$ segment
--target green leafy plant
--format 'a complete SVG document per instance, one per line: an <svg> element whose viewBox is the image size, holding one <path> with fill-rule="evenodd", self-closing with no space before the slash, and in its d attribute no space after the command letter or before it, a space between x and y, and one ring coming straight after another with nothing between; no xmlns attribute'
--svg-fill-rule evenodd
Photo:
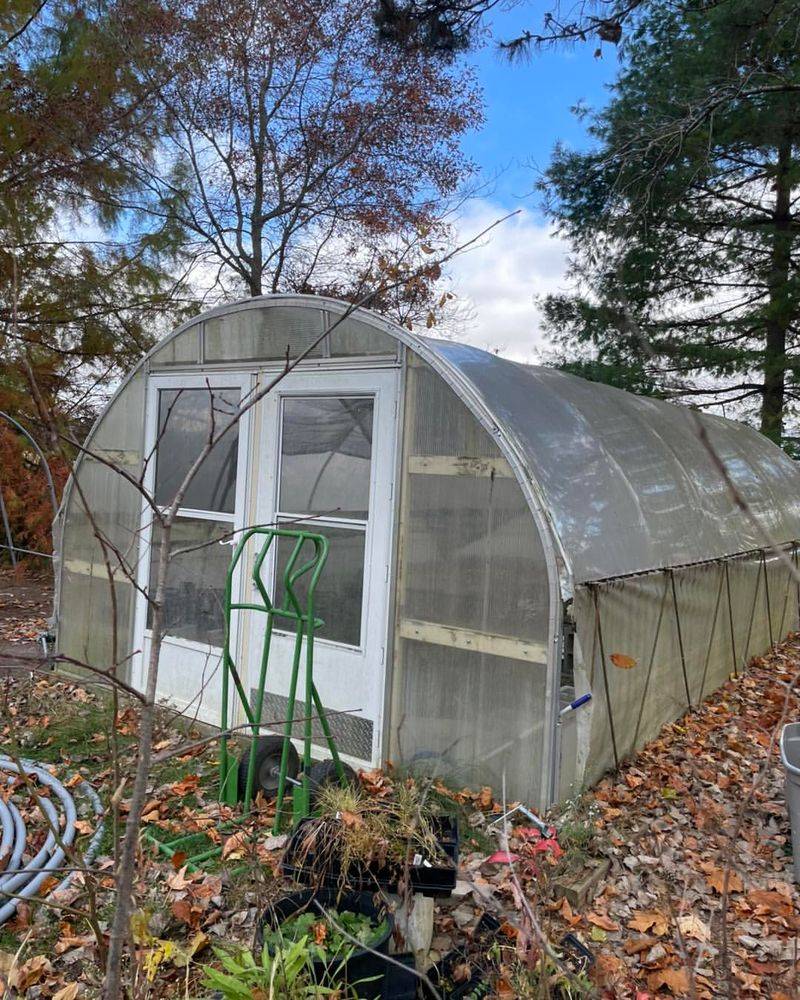
<svg viewBox="0 0 800 1000"><path fill-rule="evenodd" d="M231 953L222 949L214 949L215 955L223 967L223 971L207 964L203 966L203 987L220 992L225 1000L251 1000L255 997L276 998L283 1000L307 1000L311 998L330 996L344 997L341 987L315 981L309 947L308 937L303 938L273 949L272 955L266 940L258 962L248 950ZM335 976L335 972L331 974L332 981Z"/></svg>
<svg viewBox="0 0 800 1000"><path fill-rule="evenodd" d="M373 947L386 932L386 920L382 921L376 926L367 915L359 914L346 910L337 912L335 924L314 912L306 911L292 916L275 929L265 934L265 944L271 952L277 953L283 945L306 941L310 958L328 963L333 959L345 960L354 952L353 938L367 947Z"/></svg>

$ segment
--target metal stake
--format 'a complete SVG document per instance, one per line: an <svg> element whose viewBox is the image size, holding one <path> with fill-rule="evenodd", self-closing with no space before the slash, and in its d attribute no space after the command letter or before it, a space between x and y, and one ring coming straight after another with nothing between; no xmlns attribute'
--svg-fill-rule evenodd
<svg viewBox="0 0 800 1000"><path fill-rule="evenodd" d="M687 671L680 618L673 570L670 568L669 573L671 585L676 626L684 685L687 699L688 707L691 708L692 704L688 681Z"/></svg>

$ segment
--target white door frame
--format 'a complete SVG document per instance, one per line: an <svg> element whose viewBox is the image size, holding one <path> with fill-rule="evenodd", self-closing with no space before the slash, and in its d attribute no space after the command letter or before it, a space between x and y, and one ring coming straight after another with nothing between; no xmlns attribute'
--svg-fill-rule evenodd
<svg viewBox="0 0 800 1000"><path fill-rule="evenodd" d="M254 375L242 372L210 372L202 374L153 374L148 377L145 414L145 455L149 457L142 484L147 496L154 498L157 453L154 449L158 432L158 403L160 390L209 388L214 389L238 388L244 401L254 386ZM147 499L143 497L141 510L139 559L137 567L137 592L135 616L134 647L137 651L132 658L132 685L141 691L145 689L150 636L147 626L148 603L142 591L148 591L150 574L150 554L153 514ZM247 409L238 422L237 473L233 514L180 508L180 512L188 517L217 521L230 522L232 531L240 531L244 524L246 506L251 409ZM171 669L169 652L176 649L182 657L192 656L208 664L221 658L221 649L205 643L164 636L158 672ZM219 724L220 715L213 698L207 712L203 710L202 700L188 688L185 699L171 694L170 700L182 711L189 711L198 718L213 724ZM241 572L238 568L234 580L234 594L238 596L241 585ZM234 620L231 631L231 649L236 650L237 624ZM217 683L221 680L217 670Z"/></svg>
<svg viewBox="0 0 800 1000"><path fill-rule="evenodd" d="M255 460L252 487L256 492L256 523L274 523L278 504L282 401L288 397L312 397L371 396L374 400L369 511L366 525L360 645L354 646L319 638L315 639L315 676L322 704L335 710L352 709L372 723L372 751L369 759L339 750L344 759L356 766L381 764L387 679L390 572L393 558L395 457L398 438L397 415L401 372L396 367L341 371L329 370L293 372L261 401L259 455ZM259 660L260 632L251 628L246 659L247 684L255 684ZM292 637L276 634L273 639L267 686L276 657L291 659ZM332 526L355 522L329 516L310 519ZM274 581L274 557L265 566L265 580ZM341 671L344 679L341 689L333 690L334 672Z"/></svg>

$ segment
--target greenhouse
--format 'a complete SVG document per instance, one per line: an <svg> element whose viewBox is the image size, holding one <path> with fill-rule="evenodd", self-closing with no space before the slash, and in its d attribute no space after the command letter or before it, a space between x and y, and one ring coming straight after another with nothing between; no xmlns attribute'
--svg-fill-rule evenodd
<svg viewBox="0 0 800 1000"><path fill-rule="evenodd" d="M223 594L233 541L250 524L308 525L328 539L331 551L316 594L321 625L315 645L314 675L343 759L360 768L391 762L433 765L455 780L484 783L541 808L597 778L797 626L799 592L791 573L800 539L800 470L779 448L743 424L595 384L552 369L518 364L460 343L419 336L363 309L315 296L275 295L224 306L197 317L160 342L121 385L85 443L65 494L58 520L57 652L74 663L116 669L130 685L141 687L151 635L146 593L160 540L140 481L157 506L165 506L208 438L212 422L233 424L204 462L181 502L172 536L176 549L167 584L158 695L182 713L212 724L219 721ZM273 640L262 720L284 719L292 636L279 631ZM265 628L257 615L240 615L230 633L246 685L254 685ZM308 355L253 406L242 407L309 347ZM263 573L272 586L287 555L279 543ZM234 580L240 599L254 586L248 566Z"/></svg>

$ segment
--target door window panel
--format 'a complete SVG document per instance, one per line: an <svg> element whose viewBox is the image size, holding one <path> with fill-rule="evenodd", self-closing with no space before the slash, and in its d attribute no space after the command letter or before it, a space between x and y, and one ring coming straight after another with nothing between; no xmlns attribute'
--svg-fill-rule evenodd
<svg viewBox="0 0 800 1000"><path fill-rule="evenodd" d="M194 388L190 389L163 389L159 391L158 435L155 486L155 502L161 506L169 505L190 468L207 443L213 426L215 434L233 421L240 403L240 390L231 388ZM183 499L182 507L193 509L233 514L235 506L238 442L238 426L231 428L213 448L194 477Z"/></svg>
<svg viewBox="0 0 800 1000"><path fill-rule="evenodd" d="M173 525L171 540L172 557L169 563L165 599L165 635L208 644L215 647L222 647L224 638L224 621L223 608L226 579L232 551L231 546L219 544L220 539L231 536L232 523L187 517L177 517ZM152 536L150 574L150 594L155 595L158 562L161 550L161 528L154 524ZM152 607L148 607L147 627L152 628ZM182 548L188 550L177 555Z"/></svg>
<svg viewBox="0 0 800 1000"><path fill-rule="evenodd" d="M334 396L306 396L282 399L278 518L284 526L294 529L301 528L324 535L329 541L328 559L317 586L315 616L325 621L316 635L327 640L360 647L364 592L365 550L371 480L374 397ZM276 560L275 593L279 602L283 600L282 573L292 549L292 539L279 539ZM305 579L297 594L305 601ZM314 518L298 524L297 515ZM284 622L284 631L293 630Z"/></svg>
<svg viewBox="0 0 800 1000"><path fill-rule="evenodd" d="M363 530L320 525L316 522L282 524L293 530L306 530L324 535L329 540L329 554L315 591L315 617L323 619L324 625L314 634L318 637L354 646L360 646L363 590L365 534ZM280 605L284 600L283 572L296 543L294 539L279 538L276 563L276 599ZM295 586L295 593L304 609L310 573L301 578ZM296 569L313 556L313 545L306 541L295 565ZM294 623L276 618L276 626L286 631L294 631Z"/></svg>
<svg viewBox="0 0 800 1000"><path fill-rule="evenodd" d="M374 400L370 398L340 397L291 397L283 399L279 507L280 511L367 520L369 505Z"/></svg>

